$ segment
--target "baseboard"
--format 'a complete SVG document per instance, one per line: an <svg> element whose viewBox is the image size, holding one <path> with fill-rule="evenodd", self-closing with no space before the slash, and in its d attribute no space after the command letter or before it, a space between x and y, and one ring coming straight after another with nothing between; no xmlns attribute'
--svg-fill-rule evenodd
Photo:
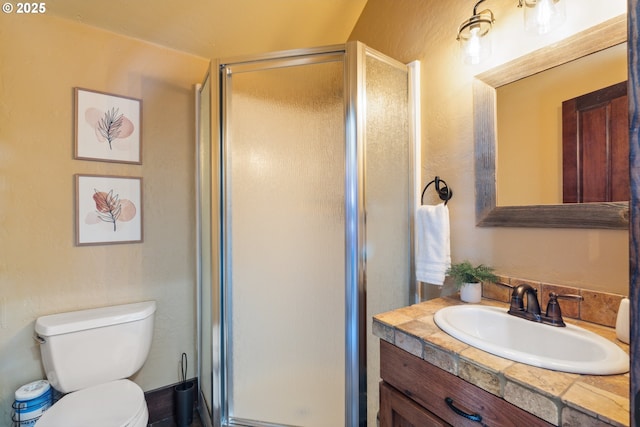
<svg viewBox="0 0 640 427"><path fill-rule="evenodd" d="M149 424L169 419L175 419L175 402L174 387L181 383L176 383L146 392L145 393L145 400L146 400L149 413ZM196 410L198 403L199 388L197 378L193 378L186 381L195 383L193 389L194 405L193 410Z"/></svg>

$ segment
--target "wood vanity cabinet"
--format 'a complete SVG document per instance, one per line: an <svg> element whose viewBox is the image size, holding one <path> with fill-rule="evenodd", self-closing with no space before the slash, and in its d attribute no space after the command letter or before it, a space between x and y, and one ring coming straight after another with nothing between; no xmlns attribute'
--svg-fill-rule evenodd
<svg viewBox="0 0 640 427"><path fill-rule="evenodd" d="M381 341L380 370L382 381L380 385L380 427L440 427L444 426L495 427L503 426L524 427L553 426L545 421L476 386L461 379L385 341ZM482 416L481 421L473 421L455 412L444 399L451 398L451 405L464 413Z"/></svg>

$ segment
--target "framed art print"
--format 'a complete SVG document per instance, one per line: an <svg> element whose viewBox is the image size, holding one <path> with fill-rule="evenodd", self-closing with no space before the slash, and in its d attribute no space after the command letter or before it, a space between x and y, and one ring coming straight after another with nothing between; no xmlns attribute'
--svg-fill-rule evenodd
<svg viewBox="0 0 640 427"><path fill-rule="evenodd" d="M79 88L74 88L75 108L75 146L74 159L141 164L141 139L142 131L141 127L142 101L138 99L115 95Z"/></svg>
<svg viewBox="0 0 640 427"><path fill-rule="evenodd" d="M99 175L75 175L76 181L75 213L76 219L76 245L91 245L125 243L137 243L143 241L142 206L142 178L136 177L103 176Z"/></svg>

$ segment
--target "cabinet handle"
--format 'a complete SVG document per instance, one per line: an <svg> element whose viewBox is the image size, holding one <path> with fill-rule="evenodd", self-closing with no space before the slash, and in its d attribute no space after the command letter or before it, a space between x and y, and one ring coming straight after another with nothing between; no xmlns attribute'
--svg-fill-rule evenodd
<svg viewBox="0 0 640 427"><path fill-rule="evenodd" d="M454 403L453 399L449 397L446 397L445 400L446 404L448 405L450 409L454 411L456 414L475 422L482 423L482 416L478 414L470 414L463 411L455 406Z"/></svg>

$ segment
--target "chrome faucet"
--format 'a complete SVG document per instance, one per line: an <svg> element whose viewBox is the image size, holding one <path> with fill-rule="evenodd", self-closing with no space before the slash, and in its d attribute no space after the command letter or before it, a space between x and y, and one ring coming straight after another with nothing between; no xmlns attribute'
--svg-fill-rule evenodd
<svg viewBox="0 0 640 427"><path fill-rule="evenodd" d="M528 284L524 283L514 288L511 297L510 309L508 311L509 314L529 320L546 324L553 326L562 327L566 326L563 320L558 299L564 299L581 300L584 298L579 295L559 295L554 292L550 292L546 312L543 316L541 312L537 295L537 290ZM524 295L527 298L526 309L524 305Z"/></svg>

